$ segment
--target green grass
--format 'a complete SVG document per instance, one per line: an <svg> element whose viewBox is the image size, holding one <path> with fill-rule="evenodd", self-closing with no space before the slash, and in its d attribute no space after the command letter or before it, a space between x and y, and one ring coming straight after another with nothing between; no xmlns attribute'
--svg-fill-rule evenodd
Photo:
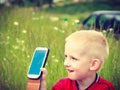
<svg viewBox="0 0 120 90"><path fill-rule="evenodd" d="M47 82L48 89L46 90L50 90L50 89L54 83L62 77L66 76L67 75L63 65L64 59L64 41L65 37L75 31L80 30L76 22L76 20L82 20L92 11L90 11L86 9L86 12L80 12L79 13L76 7L74 8L72 4L71 8L67 8L68 11L64 12L65 6L60 8L63 8L61 9L55 9L57 8L49 9L43 9L43 11L38 10L38 9L34 11L32 8L20 7L18 7L3 9L1 14L0 12L0 90L25 90L26 86L27 78L27 72L32 56L33 52L35 48L41 46L45 46L50 48L50 52L46 67L48 71ZM101 76L111 81L115 86L116 90L119 90L120 82L120 76L119 78L120 72L120 59L119 61L120 55L119 56L120 50L119 51L120 45L120 41L117 41L113 39L113 38L109 36L107 36L108 41L110 46L110 55L106 61L106 62L104 66L99 73ZM71 13L66 13L72 10L73 10ZM77 10L76 12L73 11ZM109 8L111 7L106 7Z"/></svg>
<svg viewBox="0 0 120 90"><path fill-rule="evenodd" d="M50 48L50 53L46 67L47 68L49 73L47 82L51 83L52 84L48 84L48 88L50 88L56 80L64 75L65 71L64 72L63 70L64 66L63 68L64 54L63 56L64 50L64 39L67 35L76 30L77 24L76 26L73 18L77 18L65 15L65 17L63 16L58 16L46 13L45 12L35 11L34 12L32 8L16 8L12 10L9 12L9 16L4 18L5 17L1 17L2 20L3 18L4 23L3 24L1 20L2 25L0 32L0 62L1 60L0 66L1 68L0 69L1 87L3 90L7 89L8 90L25 90L27 77L27 73L28 67L30 63L33 52L35 48L41 46L45 46ZM64 21L64 18L70 18L68 21ZM57 70L57 67L59 67L59 64L61 68ZM59 75L57 73L61 71L63 71ZM53 81L52 83L51 81L51 77ZM73 22L72 23L68 23L69 20L69 22ZM72 28L70 27L68 26L72 26ZM55 76L58 75L58 77Z"/></svg>

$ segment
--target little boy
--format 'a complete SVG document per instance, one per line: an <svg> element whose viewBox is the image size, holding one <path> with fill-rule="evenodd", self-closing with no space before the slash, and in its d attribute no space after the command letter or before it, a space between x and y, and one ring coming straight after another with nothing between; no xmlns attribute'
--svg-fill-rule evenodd
<svg viewBox="0 0 120 90"><path fill-rule="evenodd" d="M64 78L63 78L56 83L52 88L52 90L114 90L112 83L98 76L97 72L101 67L104 63L104 62L107 57L109 53L109 49L108 44L105 37L104 37L102 33L92 30L84 31L86 30L83 30L75 32L66 38L65 49L65 58L64 65L68 73L68 77ZM46 90L46 83L45 78L46 80L47 71L43 68L40 70L44 73L43 74L41 81L41 86L40 90Z"/></svg>

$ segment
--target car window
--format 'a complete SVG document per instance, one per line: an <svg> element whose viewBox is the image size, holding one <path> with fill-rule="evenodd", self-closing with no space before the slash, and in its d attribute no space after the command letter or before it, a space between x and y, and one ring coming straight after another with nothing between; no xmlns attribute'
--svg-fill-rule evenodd
<svg viewBox="0 0 120 90"><path fill-rule="evenodd" d="M106 30L112 27L113 27L114 20L114 16L112 15L101 15L100 19L99 20L99 24L101 29L105 29Z"/></svg>
<svg viewBox="0 0 120 90"><path fill-rule="evenodd" d="M115 16L116 20L120 21L120 15L117 15Z"/></svg>
<svg viewBox="0 0 120 90"><path fill-rule="evenodd" d="M84 23L85 28L89 29L87 28L93 28L95 23L96 15L91 15L88 19L87 21L86 19L85 25Z"/></svg>
<svg viewBox="0 0 120 90"><path fill-rule="evenodd" d="M120 34L120 15L117 15L115 18L114 29L114 33L119 34Z"/></svg>

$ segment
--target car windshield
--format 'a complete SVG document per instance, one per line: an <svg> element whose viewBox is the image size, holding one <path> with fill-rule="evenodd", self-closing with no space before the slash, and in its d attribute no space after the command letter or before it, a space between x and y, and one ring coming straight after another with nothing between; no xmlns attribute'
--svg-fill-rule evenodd
<svg viewBox="0 0 120 90"><path fill-rule="evenodd" d="M84 23L85 28L89 29L87 28L93 28L93 27L95 23L96 15L90 15L92 16L88 17Z"/></svg>

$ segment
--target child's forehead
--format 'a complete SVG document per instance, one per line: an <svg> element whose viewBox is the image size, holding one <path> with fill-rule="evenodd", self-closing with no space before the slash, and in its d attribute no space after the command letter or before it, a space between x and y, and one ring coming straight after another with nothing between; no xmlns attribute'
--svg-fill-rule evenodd
<svg viewBox="0 0 120 90"><path fill-rule="evenodd" d="M75 47L79 46L77 47L84 46L84 42L83 44L84 41L83 41L79 39L80 40L76 39L72 39L68 41L65 43L65 46L70 47Z"/></svg>
<svg viewBox="0 0 120 90"><path fill-rule="evenodd" d="M76 41L78 40L72 40L74 41L69 41L65 43L65 51L69 51L74 52L72 51L79 52L80 53L81 51L81 53L84 52L86 44L85 46L84 43L80 42Z"/></svg>
<svg viewBox="0 0 120 90"><path fill-rule="evenodd" d="M71 47L71 46L76 47L76 48L85 46L85 44L87 41L87 39L79 36L80 35L73 35L69 37L68 37L66 41L65 45Z"/></svg>
<svg viewBox="0 0 120 90"><path fill-rule="evenodd" d="M84 56L86 57L88 56L85 56L87 51L85 47L85 45L83 45L75 41L77 43L67 42L65 45L65 49L64 53L67 54L72 55L70 56L74 56L80 58Z"/></svg>

